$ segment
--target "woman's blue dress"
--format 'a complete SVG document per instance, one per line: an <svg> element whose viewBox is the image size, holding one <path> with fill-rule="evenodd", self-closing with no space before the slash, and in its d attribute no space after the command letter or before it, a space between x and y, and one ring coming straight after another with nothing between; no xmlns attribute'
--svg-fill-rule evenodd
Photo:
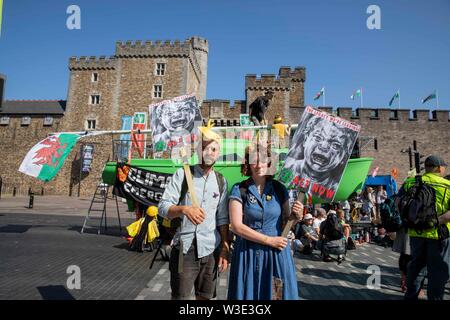
<svg viewBox="0 0 450 320"><path fill-rule="evenodd" d="M298 291L295 266L289 245L281 251L271 247L253 242L237 236L235 241L231 264L228 292L228 299L237 300L272 300L272 285L273 277L281 279L283 284L283 300L298 300ZM272 180L267 180L262 197L258 192L251 177L248 181L248 191L243 206L243 222L251 228L268 236L280 236L282 232L281 226L282 222L280 200L274 189ZM238 184L234 184L229 199L234 199L243 203ZM289 194L284 186L282 192L287 200Z"/></svg>

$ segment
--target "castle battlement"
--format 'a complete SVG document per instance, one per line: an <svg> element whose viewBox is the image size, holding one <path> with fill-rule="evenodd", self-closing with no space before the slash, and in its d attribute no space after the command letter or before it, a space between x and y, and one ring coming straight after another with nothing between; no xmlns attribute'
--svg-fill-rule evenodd
<svg viewBox="0 0 450 320"><path fill-rule="evenodd" d="M168 57L188 57L190 51L194 48L190 39L186 39L186 40L182 42L179 40L172 41L168 40L165 41L157 40L155 42L151 41L143 41L145 42L139 40L135 41L120 41L116 42L116 48L115 52L116 56L121 57L157 57L161 56Z"/></svg>
<svg viewBox="0 0 450 320"><path fill-rule="evenodd" d="M253 74L247 74L245 77L245 81L246 89L257 90L263 90L267 89L278 90L289 90L290 86L290 82L291 82L289 78L280 77L274 74L261 74L260 78Z"/></svg>
<svg viewBox="0 0 450 320"><path fill-rule="evenodd" d="M224 107L230 108L232 109L237 107L241 107L241 106L246 104L246 101L244 100L236 100L210 99L206 99L208 100L204 100L202 104L202 108L204 105L205 107L209 106L214 103L219 103Z"/></svg>
<svg viewBox="0 0 450 320"><path fill-rule="evenodd" d="M400 109L380 107L381 108L368 108L368 107L352 109L351 107L339 107L337 110L339 116L344 118L365 119L385 121L385 120L418 121L431 121L450 122L450 109L442 110L414 109ZM325 111L322 106L317 108Z"/></svg>
<svg viewBox="0 0 450 320"><path fill-rule="evenodd" d="M117 59L113 56L109 57L103 56L98 57L92 56L88 57L84 56L77 57L71 57L69 60L69 70L111 70L116 68L117 63Z"/></svg>
<svg viewBox="0 0 450 320"><path fill-rule="evenodd" d="M305 67L298 66L293 69L288 66L282 66L279 70L279 75L271 74L261 74L259 78L254 74L247 74L245 77L246 89L260 90L268 89L279 90L289 90L291 86L291 82L304 82L306 78L306 71Z"/></svg>
<svg viewBox="0 0 450 320"><path fill-rule="evenodd" d="M177 40L172 41L170 40L144 41L139 40L133 41L120 41L116 42L116 47L115 54L119 57L156 57L160 56L167 57L188 57L191 50L199 50L208 53L208 41L199 37L192 37L183 41Z"/></svg>
<svg viewBox="0 0 450 320"><path fill-rule="evenodd" d="M279 77L288 78L289 78L293 81L297 82L305 82L306 78L306 68L302 66L298 66L296 67L292 70L290 66L281 66L279 70Z"/></svg>

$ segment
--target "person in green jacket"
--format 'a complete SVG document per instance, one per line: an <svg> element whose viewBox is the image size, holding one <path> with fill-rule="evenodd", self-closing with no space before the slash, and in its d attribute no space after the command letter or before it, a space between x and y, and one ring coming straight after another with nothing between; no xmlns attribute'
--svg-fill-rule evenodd
<svg viewBox="0 0 450 320"><path fill-rule="evenodd" d="M431 186L435 192L435 199L436 211L438 216L439 226L435 227L419 232L409 227L408 233L410 237L411 253L411 260L408 266L407 277L407 289L405 295L405 299L410 300L417 300L423 279L423 274L422 270L426 268L428 277L427 296L428 300L443 300L444 294L445 286L449 278L450 255L448 234L450 231L450 181L443 177L447 165L441 157L432 155L425 159L425 173L422 177L423 183ZM405 182L400 192L408 190L415 182L415 178L408 178ZM446 232L447 236L439 237L439 234L445 234Z"/></svg>

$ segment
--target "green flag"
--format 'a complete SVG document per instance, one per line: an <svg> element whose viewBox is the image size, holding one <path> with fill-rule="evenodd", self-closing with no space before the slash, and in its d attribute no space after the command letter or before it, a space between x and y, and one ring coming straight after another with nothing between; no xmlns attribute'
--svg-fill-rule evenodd
<svg viewBox="0 0 450 320"><path fill-rule="evenodd" d="M400 98L400 94L398 90L391 99L389 103L389 106L392 106L392 102L393 103L395 99Z"/></svg>
<svg viewBox="0 0 450 320"><path fill-rule="evenodd" d="M436 91L434 91L434 92L426 97L427 98L422 99L422 104L423 104L430 100L435 99L436 99Z"/></svg>
<svg viewBox="0 0 450 320"><path fill-rule="evenodd" d="M353 101L355 97L360 97L361 95L361 89L359 89L353 94L352 94L350 98L351 98Z"/></svg>
<svg viewBox="0 0 450 320"><path fill-rule="evenodd" d="M43 181L50 181L55 177L65 160L76 143L81 136L77 134L56 134L50 136L36 144L26 155L19 169L20 172L37 178Z"/></svg>

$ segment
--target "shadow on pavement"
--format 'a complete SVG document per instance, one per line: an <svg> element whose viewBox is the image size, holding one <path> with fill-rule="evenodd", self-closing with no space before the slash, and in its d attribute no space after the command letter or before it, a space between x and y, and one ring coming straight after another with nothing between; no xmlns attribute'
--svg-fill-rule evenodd
<svg viewBox="0 0 450 320"><path fill-rule="evenodd" d="M325 269L310 268L302 267L301 271L302 275L307 275L316 276L323 279L337 280L341 280L346 282L350 282L361 285L365 285L370 274L365 272L361 272L361 274L346 274L342 272L333 270ZM393 285L399 283L399 277L393 275L381 274L381 285ZM323 275L324 272L327 276ZM343 264L345 267L345 262Z"/></svg>
<svg viewBox="0 0 450 320"><path fill-rule="evenodd" d="M380 290L376 290L357 288L349 288L351 287L343 288L338 286L332 285L326 285L312 284L300 281L298 281L299 294L301 298L311 300L373 300L402 300L403 297L385 293Z"/></svg>
<svg viewBox="0 0 450 320"><path fill-rule="evenodd" d="M28 231L31 227L34 227L31 225L12 225L11 224L4 226L0 227L0 233L24 233Z"/></svg>
<svg viewBox="0 0 450 320"><path fill-rule="evenodd" d="M37 288L43 299L44 300L75 300L75 299L65 287L61 285L55 285L57 286L53 286L37 287Z"/></svg>
<svg viewBox="0 0 450 320"><path fill-rule="evenodd" d="M84 228L83 234L93 234L101 236L110 236L121 237L125 235L125 232L117 226L109 226L105 231L105 228L101 228L99 234L98 232L98 228L94 226L89 226ZM70 231L75 231L79 233L81 233L82 226L78 225L79 226L72 226L66 230Z"/></svg>

